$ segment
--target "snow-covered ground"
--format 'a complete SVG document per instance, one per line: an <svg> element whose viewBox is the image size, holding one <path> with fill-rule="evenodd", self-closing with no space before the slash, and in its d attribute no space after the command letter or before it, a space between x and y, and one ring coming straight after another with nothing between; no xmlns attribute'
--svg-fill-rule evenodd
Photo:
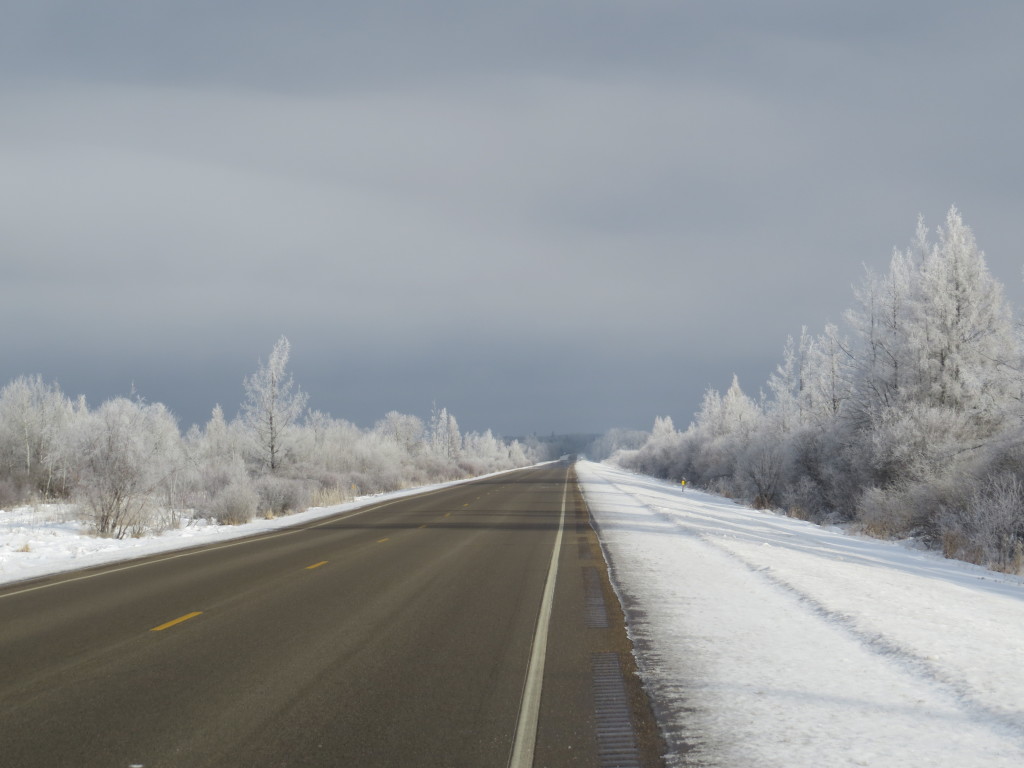
<svg viewBox="0 0 1024 768"><path fill-rule="evenodd" d="M788 768L833 766L994 768L1024 765L1024 581L894 543L867 539L741 506L727 500L604 465L580 461L576 469L609 558L617 588L626 609L642 675L655 700L672 752L672 766L784 766Z"/></svg>
<svg viewBox="0 0 1024 768"><path fill-rule="evenodd" d="M28 579L60 572L116 562L211 543L230 540L297 525L317 519L406 496L444 488L471 480L459 480L384 494L363 497L349 503L325 507L312 508L304 512L272 519L261 519L242 525L221 525L204 520L158 535L118 540L90 535L87 521L76 515L71 507L52 505L23 507L7 511L0 510L0 584Z"/></svg>

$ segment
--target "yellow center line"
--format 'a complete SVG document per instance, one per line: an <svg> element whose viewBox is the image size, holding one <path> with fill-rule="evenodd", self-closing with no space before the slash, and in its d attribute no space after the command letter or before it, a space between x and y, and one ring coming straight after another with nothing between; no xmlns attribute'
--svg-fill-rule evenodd
<svg viewBox="0 0 1024 768"><path fill-rule="evenodd" d="M389 541L389 538L385 537L378 540L377 543L383 543Z"/></svg>
<svg viewBox="0 0 1024 768"><path fill-rule="evenodd" d="M311 570L322 566L326 564L327 564L328 561L322 561L305 567L306 570Z"/></svg>
<svg viewBox="0 0 1024 768"><path fill-rule="evenodd" d="M444 514L444 517L450 517L451 513L452 512L448 512Z"/></svg>
<svg viewBox="0 0 1024 768"><path fill-rule="evenodd" d="M161 631L188 620L193 618L202 614L202 611L197 611L185 615L173 620L153 628L149 631Z"/></svg>
<svg viewBox="0 0 1024 768"><path fill-rule="evenodd" d="M419 526L419 529L423 529L428 527L428 525L427 524L423 524Z"/></svg>

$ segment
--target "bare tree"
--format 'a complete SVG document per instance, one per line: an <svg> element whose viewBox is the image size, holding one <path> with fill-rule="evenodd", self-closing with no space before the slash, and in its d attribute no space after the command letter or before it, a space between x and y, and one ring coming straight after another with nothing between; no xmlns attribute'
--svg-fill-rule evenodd
<svg viewBox="0 0 1024 768"><path fill-rule="evenodd" d="M45 383L40 375L18 377L0 390L0 473L18 481L27 493L34 491L48 496L55 488L53 473L72 411L72 405L56 385Z"/></svg>
<svg viewBox="0 0 1024 768"><path fill-rule="evenodd" d="M123 397L105 402L97 411L82 419L76 450L78 481L77 493L92 514L96 531L101 535L122 538L130 534L138 535L149 527L158 495L178 464L175 451L180 449L180 436L175 420L162 404L146 405Z"/></svg>
<svg viewBox="0 0 1024 768"><path fill-rule="evenodd" d="M287 453L287 441L293 428L305 412L308 396L295 385L293 378L286 370L290 352L290 345L286 337L282 336L274 346L269 359L265 365L261 363L257 372L245 379L245 400L242 410L242 419L252 438L257 459L263 467L273 473L279 469Z"/></svg>

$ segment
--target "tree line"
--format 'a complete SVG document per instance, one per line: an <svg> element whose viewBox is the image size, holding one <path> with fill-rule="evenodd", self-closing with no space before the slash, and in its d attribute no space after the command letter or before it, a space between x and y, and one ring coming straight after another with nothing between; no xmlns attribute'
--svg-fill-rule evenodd
<svg viewBox="0 0 1024 768"><path fill-rule="evenodd" d="M0 389L0 509L37 500L68 502L77 506L99 535L121 538L173 528L204 518L232 524L348 500L362 494L381 492L528 465L536 459L533 447L495 437L491 431L462 433L455 417L445 408L434 408L428 421L392 410L368 430L308 407L308 399L287 370L290 342L281 336L266 363L244 381L245 398L239 415L229 422L218 405L207 423L181 432L174 416L164 405L121 396L90 410L84 398L73 399L39 376L21 376Z"/></svg>
<svg viewBox="0 0 1024 768"><path fill-rule="evenodd" d="M954 207L933 236L920 220L909 248L895 250L886 273L866 272L842 327L828 323L820 334L803 331L786 342L780 363L757 398L745 394L735 376L725 394L709 389L689 427L679 432L668 417L656 419L651 433L640 447L618 451L616 460L628 468L666 478L682 478L722 494L813 521L855 522L869 534L885 537L915 537L953 557L1005 571L1020 572L1024 556L1024 345L1001 284L991 275L972 232Z"/></svg>

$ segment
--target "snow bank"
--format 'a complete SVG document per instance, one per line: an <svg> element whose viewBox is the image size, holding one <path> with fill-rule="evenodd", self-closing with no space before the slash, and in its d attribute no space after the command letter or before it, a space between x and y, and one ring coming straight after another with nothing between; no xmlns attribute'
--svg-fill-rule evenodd
<svg viewBox="0 0 1024 768"><path fill-rule="evenodd" d="M481 478L470 478L388 493L362 497L350 503L316 508L279 518L258 520L242 525L222 525L203 520L157 535L117 540L90 535L88 523L78 517L71 506L41 505L0 512L0 584L29 579L61 572L116 562L211 543L241 538L297 525L325 517L394 499L448 487Z"/></svg>
<svg viewBox="0 0 1024 768"><path fill-rule="evenodd" d="M1024 755L1024 581L892 543L863 539L770 513L751 510L717 497L602 465L581 461L576 469L609 558L637 651L639 665L672 748L671 766L957 766L1020 766Z"/></svg>

